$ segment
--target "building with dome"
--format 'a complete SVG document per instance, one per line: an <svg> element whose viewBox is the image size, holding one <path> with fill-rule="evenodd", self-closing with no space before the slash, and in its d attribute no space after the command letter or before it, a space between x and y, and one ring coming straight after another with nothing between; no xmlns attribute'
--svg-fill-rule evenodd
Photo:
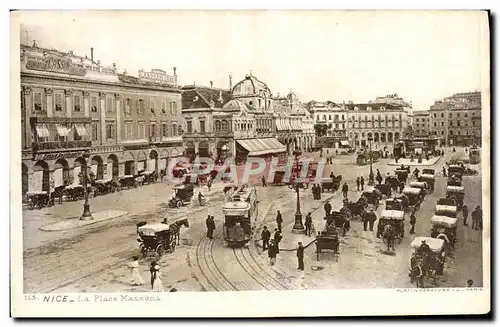
<svg viewBox="0 0 500 327"><path fill-rule="evenodd" d="M229 89L215 88L211 82L210 87L192 85L184 86L182 96L182 110L186 124L183 136L183 140L187 157L195 158L196 154L215 159L223 159L229 156L234 156L241 161L250 156L263 156L292 154L295 149L307 150L314 146L314 128L312 118L292 91L286 98L273 97L271 90L266 84L250 73L232 87L232 75L229 76Z"/></svg>

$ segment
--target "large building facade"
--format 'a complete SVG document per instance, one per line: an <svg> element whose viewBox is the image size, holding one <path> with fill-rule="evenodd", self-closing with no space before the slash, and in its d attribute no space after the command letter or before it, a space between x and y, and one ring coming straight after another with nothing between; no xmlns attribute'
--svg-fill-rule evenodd
<svg viewBox="0 0 500 327"><path fill-rule="evenodd" d="M79 175L86 162L84 155L89 154L88 166L98 179L110 179L125 175L133 175L144 170L157 170L165 168L168 158L182 154L182 136L184 123L181 110L181 90L177 85L177 74L169 75L159 69L149 72L139 71L138 77L118 73L116 66L107 67L94 60L92 48L90 58L77 56L71 51L67 53L38 47L35 42L32 46L21 45L21 125L23 193L29 191L50 191L59 186L79 183Z"/></svg>
<svg viewBox="0 0 500 327"><path fill-rule="evenodd" d="M300 103L293 93L285 98L274 97L266 84L250 74L233 86L230 75L230 89L225 89L210 87L191 85L182 87L182 110L186 124L185 132L183 138L186 153L192 158L196 155L212 157L214 159L222 159L228 156L234 156L240 161L249 156L264 156L291 153L297 149L306 150L312 148L314 141L314 132L312 121L305 110L300 110Z"/></svg>
<svg viewBox="0 0 500 327"><path fill-rule="evenodd" d="M345 146L349 145L348 140L348 116L347 112L343 106L330 101L321 102L317 101L310 101L308 104L308 109L314 120L315 129L317 134L324 136L329 140L329 143L333 143L332 146L337 148L341 146Z"/></svg>
<svg viewBox="0 0 500 327"><path fill-rule="evenodd" d="M362 103L357 104L350 102L343 106L347 112L349 140L355 146L368 146L370 138L375 146L385 146L393 144L405 135L410 125L408 114L411 112L411 105L403 100L395 94L382 97L378 97L374 102Z"/></svg>
<svg viewBox="0 0 500 327"><path fill-rule="evenodd" d="M430 114L428 110L419 110L413 112L413 114L412 135L416 137L421 137L430 136L431 127Z"/></svg>
<svg viewBox="0 0 500 327"><path fill-rule="evenodd" d="M474 144L481 145L481 92L475 92L457 93L451 96L435 102L429 109L430 121L430 130L432 135L441 137L442 144L453 145L461 145L466 146Z"/></svg>

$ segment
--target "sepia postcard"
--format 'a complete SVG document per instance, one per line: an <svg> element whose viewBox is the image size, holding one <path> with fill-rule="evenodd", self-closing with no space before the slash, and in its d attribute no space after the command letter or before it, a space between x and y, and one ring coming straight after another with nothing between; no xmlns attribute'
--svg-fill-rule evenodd
<svg viewBox="0 0 500 327"><path fill-rule="evenodd" d="M490 311L491 280L490 269L490 55L488 11L198 11L11 11L10 74L10 131L11 316L22 317L271 317L485 314Z"/></svg>

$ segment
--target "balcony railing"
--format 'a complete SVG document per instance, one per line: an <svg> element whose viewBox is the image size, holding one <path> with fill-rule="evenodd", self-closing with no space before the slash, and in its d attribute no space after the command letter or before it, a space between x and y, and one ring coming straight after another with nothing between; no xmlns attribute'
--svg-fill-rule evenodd
<svg viewBox="0 0 500 327"><path fill-rule="evenodd" d="M34 142L33 145L33 151L54 150L72 149L79 148L91 148L91 143L93 142L89 141L79 140L81 141L70 141L40 142Z"/></svg>

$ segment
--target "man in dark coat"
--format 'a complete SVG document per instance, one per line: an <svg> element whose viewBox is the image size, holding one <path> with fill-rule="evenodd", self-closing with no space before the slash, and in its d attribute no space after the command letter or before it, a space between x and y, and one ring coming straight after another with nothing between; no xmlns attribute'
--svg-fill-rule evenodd
<svg viewBox="0 0 500 327"><path fill-rule="evenodd" d="M472 225L472 229L474 230L478 230L482 229L482 211L479 205L478 205L472 214L472 221L473 221Z"/></svg>
<svg viewBox="0 0 500 327"><path fill-rule="evenodd" d="M348 188L349 190L347 183L344 183L342 187L343 196L346 200L348 197Z"/></svg>
<svg viewBox="0 0 500 327"><path fill-rule="evenodd" d="M213 239L213 232L215 229L215 223L213 217L209 215L206 220L207 233L207 237L210 239Z"/></svg>
<svg viewBox="0 0 500 327"><path fill-rule="evenodd" d="M270 232L267 228L267 226L264 226L261 234L261 238L263 243L263 251L265 251L268 247L269 249L269 242L271 237L271 233Z"/></svg>
<svg viewBox="0 0 500 327"><path fill-rule="evenodd" d="M410 222L411 228L409 232L410 234L414 234L415 233L415 229L416 219L415 210L413 210L410 217Z"/></svg>
<svg viewBox="0 0 500 327"><path fill-rule="evenodd" d="M364 178L362 175L360 179L361 191L365 190L364 189L364 181L365 183Z"/></svg>
<svg viewBox="0 0 500 327"><path fill-rule="evenodd" d="M271 241L268 251L268 256L270 259L270 264L273 265L276 263L276 259L278 252L277 244L273 241Z"/></svg>
<svg viewBox="0 0 500 327"><path fill-rule="evenodd" d="M369 211L367 215L368 216L369 230L372 231L373 231L375 221L377 220L376 214L372 211Z"/></svg>
<svg viewBox="0 0 500 327"><path fill-rule="evenodd" d="M325 214L328 216L328 214L329 216L332 209L332 207L330 203L328 202L327 201L324 205Z"/></svg>
<svg viewBox="0 0 500 327"><path fill-rule="evenodd" d="M267 187L267 183L265 178L263 174L261 178L263 187Z"/></svg>
<svg viewBox="0 0 500 327"><path fill-rule="evenodd" d="M305 220L305 224L304 222L305 228L305 235L309 236L309 237L311 236L311 232L312 220L311 212L310 212L306 215Z"/></svg>
<svg viewBox="0 0 500 327"><path fill-rule="evenodd" d="M279 232L281 233L282 229L282 226L283 220L280 210L277 210L277 212L276 221Z"/></svg>
<svg viewBox="0 0 500 327"><path fill-rule="evenodd" d="M278 254L279 252L279 244L282 239L282 236L278 229L275 229L275 234L274 232L273 240L276 246L277 250Z"/></svg>
<svg viewBox="0 0 500 327"><path fill-rule="evenodd" d="M360 189L360 180L359 175L356 180L357 191L361 190Z"/></svg>
<svg viewBox="0 0 500 327"><path fill-rule="evenodd" d="M464 226L468 226L467 222L468 214L468 209L466 205L463 205L462 211L463 217L463 224Z"/></svg>
<svg viewBox="0 0 500 327"><path fill-rule="evenodd" d="M361 215L361 217L363 224L363 230L366 231L367 231L368 225L368 212L365 210L364 210Z"/></svg>
<svg viewBox="0 0 500 327"><path fill-rule="evenodd" d="M302 242L298 242L297 254L298 262L298 269L303 271L304 269L304 260L303 262L304 256L304 248L302 244Z"/></svg>

